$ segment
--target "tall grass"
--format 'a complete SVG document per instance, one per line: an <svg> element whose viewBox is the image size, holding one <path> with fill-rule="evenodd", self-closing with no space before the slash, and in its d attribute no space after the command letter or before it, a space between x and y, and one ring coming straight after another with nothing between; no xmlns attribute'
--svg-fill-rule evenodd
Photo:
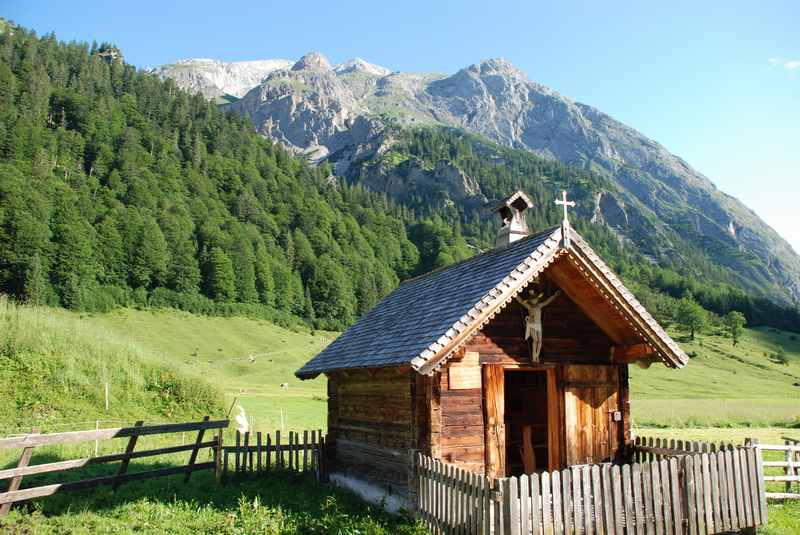
<svg viewBox="0 0 800 535"><path fill-rule="evenodd" d="M203 380L186 376L167 366L158 364L153 355L148 355L128 339L108 332L77 317L67 316L51 309L19 305L0 295L0 434L16 429L26 430L34 426L46 429L62 422L87 423L82 420L105 419L166 419L194 417L203 414L219 414L222 410L221 393ZM108 382L109 411L105 411L105 386Z"/></svg>

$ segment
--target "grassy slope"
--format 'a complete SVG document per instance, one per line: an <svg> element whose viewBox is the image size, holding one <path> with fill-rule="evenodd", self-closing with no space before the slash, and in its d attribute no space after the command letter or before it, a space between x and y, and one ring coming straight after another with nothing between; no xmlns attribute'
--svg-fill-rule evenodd
<svg viewBox="0 0 800 535"><path fill-rule="evenodd" d="M61 425L68 425L72 428L87 427L96 419L132 421L141 418L156 422L177 418L191 418L205 414L219 414L222 410L222 396L206 382L178 372L163 361L148 361L148 356L129 339L106 331L93 322L83 321L76 316L57 310L16 306L0 296L0 429L0 433L37 426L45 430L58 430ZM104 408L104 385L109 384L109 412Z"/></svg>
<svg viewBox="0 0 800 535"><path fill-rule="evenodd" d="M278 428L282 409L286 428L325 427L325 379L302 382L293 377L293 372L333 337L327 333L289 332L266 322L241 318L205 318L178 312L122 310L102 315L81 315L59 310L30 313L14 308L15 313L26 319L18 330L34 334L15 338L17 348L27 347L27 354L70 355L65 362L87 351L89 359L80 363L96 377L85 380L87 393L70 400L79 415L97 414L102 401L94 386L101 370L111 369L115 382L131 374L125 362L144 362L147 366L167 363L181 375L192 375L210 380L231 399L237 395L258 429ZM267 532L317 532L321 522L331 521L335 525L371 527L376 518L346 496L327 489L317 492L308 489L285 493L286 482L257 481L238 483L219 494L216 488L182 487L177 479L132 485L116 496L104 492L38 501L34 507L45 514L14 513L11 518L14 527L28 526L33 532L96 532L141 529L171 532L240 532L257 527ZM733 349L729 341L717 336L701 336L696 343L685 343L687 351L699 354L684 370L676 371L657 366L633 372L634 414L639 423L684 425L691 424L731 425L742 420L763 424L773 420L785 421L796 417L799 388L791 386L800 377L800 344L784 333L750 330L740 345ZM774 427L738 429L696 427L692 429L641 429L642 434L740 443L748 435L772 442L787 434L796 436L798 431ZM765 533L796 533L800 504L770 505L771 523ZM344 513L317 513L329 495L347 503ZM781 345L790 353L789 366L773 363L764 353L772 354ZM128 402L111 403L116 416L133 418L136 409ZM2 347L8 346L9 309L4 303ZM296 499L305 500L311 492L318 505L304 510ZM41 454L68 458L79 452L53 450ZM112 442L101 445L101 450L118 451L121 446ZM147 406L152 418L159 417L159 405ZM92 444L82 445L80 455L91 455ZM7 375L0 383L0 388L9 388ZM99 344L107 347L103 353L91 348ZM393 529L411 529L406 523ZM39 335L58 331L61 336ZM385 528L391 520L378 520ZM186 462L176 458L164 462ZM732 408L729 414L719 408Z"/></svg>
<svg viewBox="0 0 800 535"><path fill-rule="evenodd" d="M693 342L680 340L687 353L696 355L684 369L673 371L657 364L644 371L632 366L631 379L634 419L636 424L673 427L772 425L800 425L800 386L793 386L800 383L800 336L768 329L749 329L736 347L732 346L730 340L721 336L701 335ZM789 364L785 365L775 362L772 356L781 346L788 354Z"/></svg>
<svg viewBox="0 0 800 535"><path fill-rule="evenodd" d="M327 392L324 378L308 381L299 381L293 372L325 346L333 337L328 333L291 332L265 321L242 318L225 318L203 317L177 311L151 311L119 310L112 313L85 317L86 322L128 338L153 359L160 361L164 359L181 372L204 377L225 393L228 405L236 398L251 419L252 427L265 430L280 428L283 413L283 429L301 429L324 428Z"/></svg>
<svg viewBox="0 0 800 535"><path fill-rule="evenodd" d="M267 322L240 318L207 318L176 312L122 310L110 314L87 317L88 322L132 339L156 358L165 358L178 369L207 377L223 390L230 401L236 395L258 428L271 429L280 425L280 414L283 409L285 428L325 427L325 378L308 381L298 381L292 373L333 338L330 333L289 332ZM736 348L723 336L701 335L696 341L683 343L687 352L697 354L685 369L672 370L660 365L644 370L632 368L633 413L637 425L678 427L701 426L785 425L798 422L799 387L792 385L800 382L800 342L797 335L758 329L748 331ZM782 346L790 357L789 365L777 364L770 356ZM249 362L248 355L255 355L255 362ZM288 383L288 388L280 388L281 383Z"/></svg>

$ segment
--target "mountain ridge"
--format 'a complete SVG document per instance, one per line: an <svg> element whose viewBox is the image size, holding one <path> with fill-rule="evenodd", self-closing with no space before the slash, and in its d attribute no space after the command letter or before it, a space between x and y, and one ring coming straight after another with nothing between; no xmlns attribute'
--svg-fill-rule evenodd
<svg viewBox="0 0 800 535"><path fill-rule="evenodd" d="M768 293L786 303L800 298L800 258L788 243L742 202L718 189L707 177L661 145L596 108L574 100L531 80L520 70L503 58L488 59L464 68L451 75L397 72L381 73L358 72L358 77L337 71L319 52L303 57L289 69L276 69L229 108L251 118L258 132L317 162L338 154L335 164L336 175L352 175L352 160L341 156L349 152L355 157L386 150L385 139L387 119L404 127L439 125L461 128L508 147L520 149L611 177L625 195L616 202L622 207L633 205L675 229L685 239L701 243L709 239L724 252L718 260L743 274L741 279L755 279L769 287ZM736 258L741 255L756 255L757 267ZM326 68L307 68L308 56L314 56L310 64L324 61ZM622 238L631 232L618 228Z"/></svg>

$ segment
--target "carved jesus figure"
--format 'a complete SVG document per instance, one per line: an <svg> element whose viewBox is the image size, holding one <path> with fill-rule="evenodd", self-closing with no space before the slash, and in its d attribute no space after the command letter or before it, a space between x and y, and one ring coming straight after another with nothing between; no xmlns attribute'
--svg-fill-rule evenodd
<svg viewBox="0 0 800 535"><path fill-rule="evenodd" d="M517 296L516 300L526 309L528 313L525 317L525 338L530 342L530 355L532 362L539 362L540 353L542 348L543 335L542 320L542 309L548 305L560 295L561 291L559 290L545 300L543 292L536 295L531 294L527 299L522 299Z"/></svg>

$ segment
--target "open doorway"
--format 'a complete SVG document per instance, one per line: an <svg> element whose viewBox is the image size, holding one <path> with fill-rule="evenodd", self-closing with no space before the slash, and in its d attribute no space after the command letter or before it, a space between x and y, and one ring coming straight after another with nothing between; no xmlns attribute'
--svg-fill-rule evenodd
<svg viewBox="0 0 800 535"><path fill-rule="evenodd" d="M547 470L549 466L548 405L548 382L546 370L506 370L505 375L505 397L506 465L506 475L514 476Z"/></svg>

